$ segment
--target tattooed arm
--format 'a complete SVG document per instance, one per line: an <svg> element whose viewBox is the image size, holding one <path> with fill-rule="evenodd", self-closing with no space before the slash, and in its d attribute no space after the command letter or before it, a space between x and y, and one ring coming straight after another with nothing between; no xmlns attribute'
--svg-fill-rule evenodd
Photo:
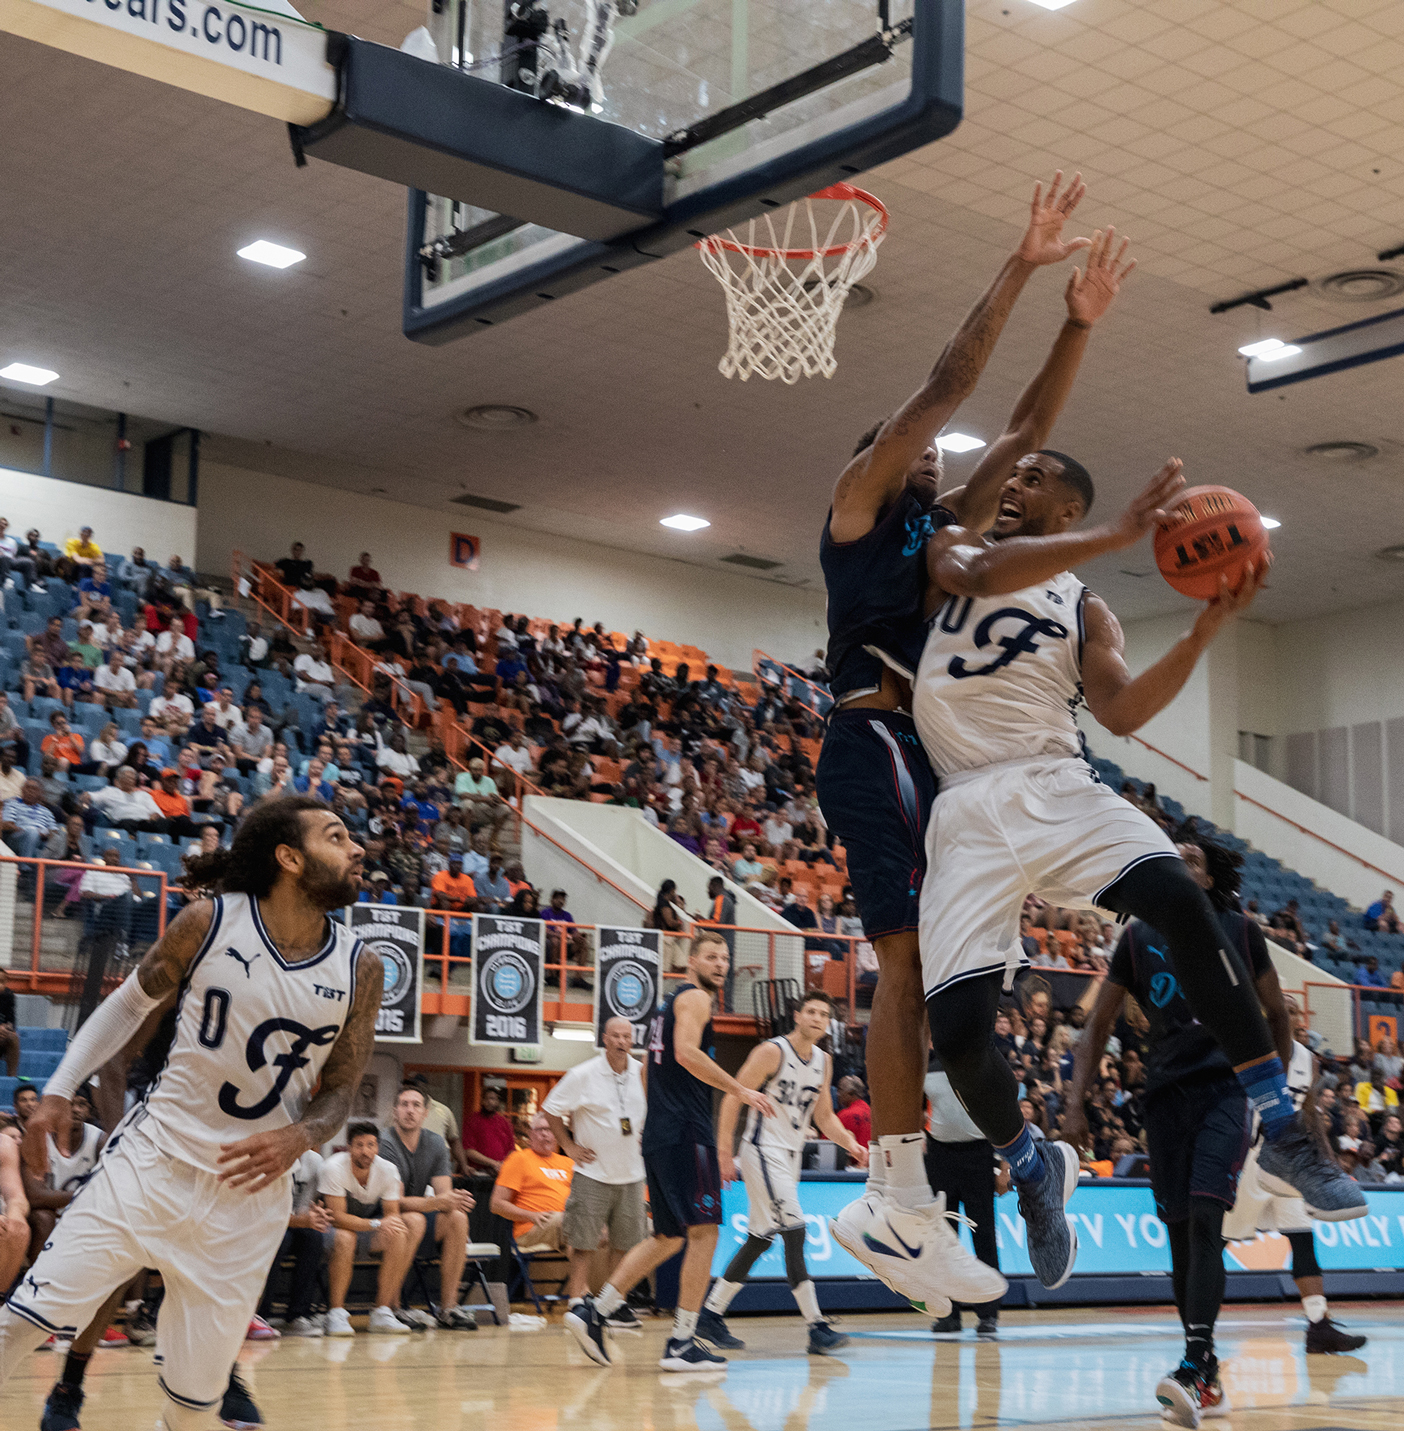
<svg viewBox="0 0 1404 1431"><path fill-rule="evenodd" d="M161 939L147 951L136 971L99 1005L73 1039L58 1069L48 1082L40 1106L26 1127L23 1149L25 1163L32 1175L41 1180L48 1171L46 1135L66 1132L70 1120L72 1095L94 1071L120 1054L151 1013L163 1005L181 983L209 933L213 915L213 901L200 900L180 912Z"/></svg>
<svg viewBox="0 0 1404 1431"><path fill-rule="evenodd" d="M347 1019L323 1066L319 1087L298 1123L222 1146L219 1161L225 1167L220 1180L256 1193L287 1172L307 1150L326 1143L346 1121L374 1043L376 1018L381 1005L384 974L381 956L363 947L357 963L355 993Z"/></svg>

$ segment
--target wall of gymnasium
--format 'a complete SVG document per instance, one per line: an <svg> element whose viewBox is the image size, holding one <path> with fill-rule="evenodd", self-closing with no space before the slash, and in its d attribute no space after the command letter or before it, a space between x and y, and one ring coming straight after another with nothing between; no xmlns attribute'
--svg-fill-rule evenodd
<svg viewBox="0 0 1404 1431"><path fill-rule="evenodd" d="M823 596L749 578L519 528L467 511L450 514L206 461L201 464L199 571L228 572L231 549L269 560L285 555L292 540L302 540L317 568L343 577L365 549L390 587L501 610L567 621L577 616L619 631L644 630L647 635L701 647L724 666L749 669L753 646L783 660L806 662L826 641ZM479 570L468 571L449 565L449 533L456 531L477 534L483 542Z"/></svg>
<svg viewBox="0 0 1404 1431"><path fill-rule="evenodd" d="M8 518L11 534L21 537L27 529L37 526L43 539L61 546L84 525L93 527L94 538L106 552L128 554L134 546L143 546L151 559L163 562L176 553L190 563L197 546L197 510L193 507L100 487L54 479L0 467L0 515Z"/></svg>

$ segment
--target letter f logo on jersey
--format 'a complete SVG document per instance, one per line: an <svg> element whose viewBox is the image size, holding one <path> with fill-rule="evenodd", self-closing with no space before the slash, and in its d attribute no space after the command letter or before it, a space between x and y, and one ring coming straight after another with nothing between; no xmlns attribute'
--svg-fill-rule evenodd
<svg viewBox="0 0 1404 1431"><path fill-rule="evenodd" d="M246 1060L251 1071L257 1072L268 1064L265 1045L270 1036L281 1031L293 1035L290 1048L272 1058L272 1065L279 1069L278 1077L266 1095L251 1107L244 1107L238 1102L242 1089L226 1081L219 1090L218 1105L227 1115L246 1120L254 1120L264 1117L276 1107L294 1073L311 1062L305 1054L310 1045L324 1046L335 1039L340 1027L334 1024L311 1030L295 1020L279 1017L266 1020L252 1031L246 1047Z"/></svg>
<svg viewBox="0 0 1404 1431"><path fill-rule="evenodd" d="M1037 637L1041 635L1056 639L1067 638L1067 628L1052 619L1037 617L1022 608L1001 608L982 619L973 633L973 643L981 651L991 645L991 634L995 623L1005 619L1022 622L1022 627L1012 634L999 637L994 643L1002 649L1002 654L982 667L968 667L963 657L953 657L948 666L948 674L955 679L992 674L1015 661L1020 655L1038 651Z"/></svg>

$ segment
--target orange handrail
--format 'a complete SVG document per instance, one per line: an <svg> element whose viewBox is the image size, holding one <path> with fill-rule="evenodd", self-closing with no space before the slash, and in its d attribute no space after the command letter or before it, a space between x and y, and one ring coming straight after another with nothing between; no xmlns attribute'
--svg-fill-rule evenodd
<svg viewBox="0 0 1404 1431"><path fill-rule="evenodd" d="M1138 735L1133 733L1128 737L1152 752L1191 775L1198 781L1208 783L1209 778L1181 761L1156 747Z"/></svg>
<svg viewBox="0 0 1404 1431"><path fill-rule="evenodd" d="M550 843L588 871L598 882L609 885L615 892L621 895L643 911L648 912L652 908L636 896L615 883L606 875L597 870L582 857L570 849L541 828L519 811L518 816L520 823L531 829L534 833Z"/></svg>
<svg viewBox="0 0 1404 1431"><path fill-rule="evenodd" d="M1383 876L1394 884L1404 883L1404 878L1387 871L1327 839L1317 832L1299 824L1263 803L1235 789L1235 797L1268 813L1299 832L1309 836L1336 852Z"/></svg>

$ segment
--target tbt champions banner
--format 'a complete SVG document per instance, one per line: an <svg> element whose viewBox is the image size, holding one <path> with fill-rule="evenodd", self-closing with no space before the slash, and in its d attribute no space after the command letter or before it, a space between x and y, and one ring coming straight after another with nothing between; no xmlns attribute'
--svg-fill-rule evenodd
<svg viewBox="0 0 1404 1431"><path fill-rule="evenodd" d="M358 903L349 907L348 924L355 935L381 956L384 964L384 986L380 1011L376 1023L376 1037L383 1042L421 1043L421 1011L423 912L416 909Z"/></svg>
<svg viewBox="0 0 1404 1431"><path fill-rule="evenodd" d="M474 1045L539 1045L543 1042L542 1003L544 922L537 920L526 920L476 914L472 918L472 1013L468 1041Z"/></svg>
<svg viewBox="0 0 1404 1431"><path fill-rule="evenodd" d="M602 1049L605 1024L612 1017L626 1018L633 1026L633 1047L644 1048L650 1022L660 1001L661 969L661 933L656 930L603 927L598 928L598 939L594 1022L596 1047Z"/></svg>

